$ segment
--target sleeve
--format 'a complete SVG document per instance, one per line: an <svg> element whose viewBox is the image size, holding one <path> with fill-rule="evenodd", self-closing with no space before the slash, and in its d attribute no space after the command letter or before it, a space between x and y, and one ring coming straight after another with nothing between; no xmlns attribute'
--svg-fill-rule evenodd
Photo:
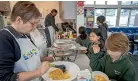
<svg viewBox="0 0 138 81"><path fill-rule="evenodd" d="M105 53L101 51L98 53L94 54L92 49L91 46L89 46L88 53L87 55L90 60L90 67L91 67L93 71L103 71L104 69L106 58L105 54L103 54Z"/></svg>
<svg viewBox="0 0 138 81"><path fill-rule="evenodd" d="M131 67L129 68L125 71L126 72L122 74L124 75L122 79L124 79L119 81L136 81L136 76L134 67Z"/></svg>
<svg viewBox="0 0 138 81"><path fill-rule="evenodd" d="M99 31L100 29L102 41L103 39L105 41L106 40L105 35L104 27L100 25L98 27Z"/></svg>
<svg viewBox="0 0 138 81"><path fill-rule="evenodd" d="M55 25L55 19L51 16L50 15L48 19L47 17L48 20L51 24L55 30L55 31L59 31L58 27Z"/></svg>
<svg viewBox="0 0 138 81"><path fill-rule="evenodd" d="M106 56L104 56L103 52L100 52L96 54L92 54L90 60L91 58L91 67L93 71L104 71L105 64L106 58Z"/></svg>
<svg viewBox="0 0 138 81"><path fill-rule="evenodd" d="M7 36L5 36L1 34L0 35L0 81L16 81L17 74L13 72L15 60L14 55L13 51L14 53L14 48L16 48L12 46L13 42L12 44L11 40L8 39Z"/></svg>

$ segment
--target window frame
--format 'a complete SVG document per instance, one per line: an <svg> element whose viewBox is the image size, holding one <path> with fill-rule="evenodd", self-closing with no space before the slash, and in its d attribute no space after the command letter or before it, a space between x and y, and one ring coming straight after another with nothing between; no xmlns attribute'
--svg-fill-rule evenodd
<svg viewBox="0 0 138 81"><path fill-rule="evenodd" d="M132 5L133 1L131 1L131 5L122 5L122 1L118 1L118 4L117 5L113 5L107 4L107 1L105 1L105 5L99 5L95 4L96 2L95 0L93 5L88 4L90 5L84 5L84 7L94 7L96 9L104 9L105 11L104 12L104 16L106 16L106 9L117 9L117 17L116 15L117 19L116 17L116 23L115 27L127 27L125 26L119 26L120 18L121 9L130 9L129 13L127 26L129 26L130 22L131 14L131 10L136 9L138 9L138 5Z"/></svg>

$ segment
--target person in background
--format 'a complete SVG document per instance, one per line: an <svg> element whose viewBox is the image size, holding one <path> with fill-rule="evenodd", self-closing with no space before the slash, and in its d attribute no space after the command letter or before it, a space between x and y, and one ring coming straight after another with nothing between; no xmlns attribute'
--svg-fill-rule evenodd
<svg viewBox="0 0 138 81"><path fill-rule="evenodd" d="M73 27L73 23L72 22L68 23L69 22L66 22L62 23L62 28L64 32L66 32L68 28L69 31L72 31L72 33L76 33L76 31Z"/></svg>
<svg viewBox="0 0 138 81"><path fill-rule="evenodd" d="M86 47L88 48L86 52L87 55L90 60L90 61L90 65L92 61L91 60L92 60L90 56L92 55L90 54L95 52L94 51L93 46L96 45L100 48L100 53L99 51L100 54L98 55L104 56L103 52L105 52L104 45L104 43L102 39L101 38L101 34L99 29L92 29L92 30L89 37L90 41L87 45Z"/></svg>
<svg viewBox="0 0 138 81"><path fill-rule="evenodd" d="M47 38L49 44L50 42L50 46L48 43L49 46L47 47L49 47L53 44L55 35L55 33L59 31L58 27L55 25L55 17L57 14L58 13L56 9L52 9L51 11L52 12L48 14L45 19L45 26L46 28L45 29L46 33L45 31Z"/></svg>
<svg viewBox="0 0 138 81"><path fill-rule="evenodd" d="M132 63L126 55L128 53L129 47L129 41L126 35L125 37L125 34L119 33L118 33L114 33L110 35L107 39L105 43L106 51L107 49L107 54L103 54L105 53L100 51L100 47L97 45L90 46L93 48L91 49L89 49L89 53L91 61L90 59L90 65L93 71L101 71L105 73L111 80L112 81L135 81L135 76L136 78L135 71L134 67Z"/></svg>
<svg viewBox="0 0 138 81"><path fill-rule="evenodd" d="M104 16L98 16L97 19L97 23L99 31L100 30L102 37L101 37L104 42L105 42L105 41L107 38L107 34L108 26L105 22L105 20L106 20Z"/></svg>
<svg viewBox="0 0 138 81"><path fill-rule="evenodd" d="M48 56L48 54L47 50L48 52L47 47L47 39L45 38L44 37L39 31L36 27L31 33L30 31L30 34L28 36L33 44L39 49L40 53L41 61L51 61L49 62L53 61L53 57L52 56Z"/></svg>
<svg viewBox="0 0 138 81"><path fill-rule="evenodd" d="M90 32L90 37L89 38L92 43L91 44L92 45L98 45L100 47L100 51L104 51L103 52L105 51L104 46L104 41L102 40L102 36L100 30L98 29L92 29L91 34ZM89 45L90 45L90 44L89 44Z"/></svg>
<svg viewBox="0 0 138 81"><path fill-rule="evenodd" d="M79 28L79 33L80 35L76 38L76 42L82 46L83 46L87 47L90 42L87 34L86 29L86 28L82 26L80 27Z"/></svg>
<svg viewBox="0 0 138 81"><path fill-rule="evenodd" d="M41 14L35 4L29 1L18 1L14 6L12 11L11 14L11 26L8 26L0 30L0 81L40 81L40 77L45 73L46 73L49 68L49 63L47 62L42 62L41 64L39 51L36 47L30 40L26 35L27 34L28 34L35 29L37 25L40 20Z"/></svg>

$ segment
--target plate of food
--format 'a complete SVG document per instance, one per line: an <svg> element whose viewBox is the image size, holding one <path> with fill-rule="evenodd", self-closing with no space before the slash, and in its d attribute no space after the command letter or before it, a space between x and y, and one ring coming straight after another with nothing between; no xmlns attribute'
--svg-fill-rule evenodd
<svg viewBox="0 0 138 81"><path fill-rule="evenodd" d="M107 75L104 73L100 71L95 71L93 72L92 73L92 77L94 80L95 81L110 81Z"/></svg>
<svg viewBox="0 0 138 81"><path fill-rule="evenodd" d="M87 50L87 48L86 47L82 47L82 46L78 48L81 50Z"/></svg>
<svg viewBox="0 0 138 81"><path fill-rule="evenodd" d="M50 64L61 65L65 65L66 69L66 71L64 72L60 69L59 68L51 67L42 77L44 80L49 81L71 81L75 79L80 71L80 67L79 69L78 65L74 64L76 63L65 61L56 61L58 62L54 62Z"/></svg>

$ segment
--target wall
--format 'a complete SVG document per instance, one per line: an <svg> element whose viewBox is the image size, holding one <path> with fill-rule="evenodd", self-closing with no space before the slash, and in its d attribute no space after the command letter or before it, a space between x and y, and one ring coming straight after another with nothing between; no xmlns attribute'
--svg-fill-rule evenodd
<svg viewBox="0 0 138 81"><path fill-rule="evenodd" d="M40 21L42 25L44 23L44 19L47 14L50 13L51 10L53 9L57 9L58 11L59 12L59 1L33 1L36 5L40 11L41 12L43 13L43 18L41 18L41 21ZM64 21L63 20L59 18L59 13L58 13L56 17L55 16L55 21L56 23L60 23ZM11 9L17 1L10 1Z"/></svg>
<svg viewBox="0 0 138 81"><path fill-rule="evenodd" d="M64 12L64 17L63 15L64 19L76 19L77 17L76 18L77 14L77 10L76 12L77 8L76 1L63 1L64 6L63 4L63 6L64 10L63 8Z"/></svg>

